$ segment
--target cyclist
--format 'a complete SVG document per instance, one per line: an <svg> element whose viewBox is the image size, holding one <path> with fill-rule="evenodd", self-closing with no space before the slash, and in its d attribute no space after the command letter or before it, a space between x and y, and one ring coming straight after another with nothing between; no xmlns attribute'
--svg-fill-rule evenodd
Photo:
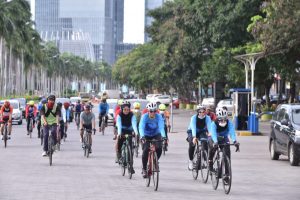
<svg viewBox="0 0 300 200"><path fill-rule="evenodd" d="M123 100L121 99L119 99L115 108L114 113L114 136L113 140L116 140L117 138L117 128L116 121L117 117L121 111L121 107Z"/></svg>
<svg viewBox="0 0 300 200"><path fill-rule="evenodd" d="M197 141L203 138L207 139L208 138L207 133L210 132L211 128L211 121L210 117L206 114L206 107L199 104L198 106L197 104L197 114L193 115L190 122L189 127L187 131L188 135L187 140L189 143L188 154L189 152L189 158L188 169L191 170L193 169L193 162L195 147L195 143L196 145ZM203 142L204 147L207 151L208 150L208 146L206 142Z"/></svg>
<svg viewBox="0 0 300 200"><path fill-rule="evenodd" d="M167 134L169 131L171 126L170 123L170 114L166 109L166 105L164 104L160 104L159 107L159 112L162 116L164 120L165 128L166 137L168 140L168 134Z"/></svg>
<svg viewBox="0 0 300 200"><path fill-rule="evenodd" d="M71 115L70 103L68 102L64 102L62 110L63 124L63 126L62 126L64 130L63 130L65 138L67 138L67 133L68 125L70 121Z"/></svg>
<svg viewBox="0 0 300 200"><path fill-rule="evenodd" d="M130 108L131 106L130 102L124 100L121 106L121 111L117 118L117 130L118 136L117 140L116 157L116 161L118 161L120 159L121 155L121 148L126 139L123 137L121 136L127 134L132 136L136 135L131 133L133 132L136 133L138 132L137 128L137 124L135 115L131 112ZM130 138L129 143L129 144L132 150L132 141ZM136 173L135 172L132 166L132 173Z"/></svg>
<svg viewBox="0 0 300 200"><path fill-rule="evenodd" d="M3 141L3 136L4 126L7 121L8 123L8 139L12 138L11 137L12 127L12 119L13 107L11 106L9 101L7 99L4 103L4 104L1 108L0 113L2 120L0 120L4 123L1 124L1 131L2 139Z"/></svg>
<svg viewBox="0 0 300 200"><path fill-rule="evenodd" d="M47 103L41 108L41 117L43 125L44 135L44 139L43 137L44 142L43 149L44 150L42 156L47 156L48 148L48 143L49 131L51 131L53 137L54 143L55 144L56 144L57 138L57 126L59 123L59 118L61 115L61 113L59 108L55 103L55 99L57 98L53 95L49 95L47 99Z"/></svg>
<svg viewBox="0 0 300 200"><path fill-rule="evenodd" d="M101 128L102 120L103 116L105 116L105 125L107 128L108 114L109 110L109 106L107 102L106 103L106 98L104 97L102 97L101 102L99 105L98 109L99 113L99 132L101 132Z"/></svg>
<svg viewBox="0 0 300 200"><path fill-rule="evenodd" d="M33 121L33 129L35 126L35 120L37 113L37 108L34 104L34 101L29 101L28 105L26 105L25 112L25 116L27 123L27 135L29 135L29 133L30 119L34 120Z"/></svg>
<svg viewBox="0 0 300 200"><path fill-rule="evenodd" d="M44 97L38 105L38 109L37 107L38 111L38 113L36 119L37 123L38 137L39 138L40 138L41 124L41 110L43 106L47 103L47 99L45 98Z"/></svg>
<svg viewBox="0 0 300 200"><path fill-rule="evenodd" d="M206 110L206 114L211 118L211 121L215 121L217 119L216 115L213 111L213 106L209 106Z"/></svg>
<svg viewBox="0 0 300 200"><path fill-rule="evenodd" d="M91 108L90 105L86 105L84 108L84 110L80 115L80 135L82 146L83 147L84 147L83 140L84 128L90 133L91 133L93 129L94 133L96 131L95 126L95 116L93 112L91 112ZM90 143L92 148L92 134L89 134L90 138ZM90 152L88 153L92 153L92 149L90 147Z"/></svg>
<svg viewBox="0 0 300 200"><path fill-rule="evenodd" d="M160 140L162 139L166 140L166 136L164 126L164 121L161 115L157 113L157 107L156 103L148 103L146 107L149 113L143 114L139 124L139 131L141 139L141 141L143 145L142 150L143 148L142 161L143 169L142 173L144 178L147 178L146 165L147 167L149 149L150 147L150 142L145 139L149 140L153 139ZM156 146L156 151L158 159L159 159L162 153L162 143L157 141Z"/></svg>
<svg viewBox="0 0 300 200"><path fill-rule="evenodd" d="M140 109L141 105L139 102L134 102L133 105L133 109L132 111L136 118L137 123L137 127L139 127L139 123L141 118L141 113ZM138 129L136 134L137 140L138 143L140 138L139 131Z"/></svg>
<svg viewBox="0 0 300 200"><path fill-rule="evenodd" d="M83 106L80 101L81 100L78 100L75 106L75 122L78 117L80 120L80 114L83 110Z"/></svg>
<svg viewBox="0 0 300 200"><path fill-rule="evenodd" d="M230 142L228 136L229 136L229 134L231 139L237 148L239 146L239 144L236 140L236 136L233 123L228 119L228 115L226 110L222 108L218 108L216 112L217 118L216 122L212 122L211 129L211 139L209 140L209 144L210 148L209 149L209 168L212 172L213 168L213 162L212 160L217 147L218 147L218 144L225 144ZM225 152L228 157L230 158L230 154L231 154L230 150L230 146L222 146L222 148L225 148Z"/></svg>

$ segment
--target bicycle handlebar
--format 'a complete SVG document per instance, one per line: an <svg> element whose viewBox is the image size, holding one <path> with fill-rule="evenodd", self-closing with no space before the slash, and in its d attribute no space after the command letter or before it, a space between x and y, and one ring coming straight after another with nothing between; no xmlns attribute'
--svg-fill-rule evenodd
<svg viewBox="0 0 300 200"><path fill-rule="evenodd" d="M218 146L235 146L236 147L236 151L234 152L239 152L240 151L239 147L241 145L239 143L233 144L235 143L227 143L223 144L218 144Z"/></svg>

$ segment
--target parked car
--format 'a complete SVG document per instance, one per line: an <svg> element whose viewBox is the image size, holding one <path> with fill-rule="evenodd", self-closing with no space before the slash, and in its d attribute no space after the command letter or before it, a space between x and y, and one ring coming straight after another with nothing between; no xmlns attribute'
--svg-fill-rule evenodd
<svg viewBox="0 0 300 200"><path fill-rule="evenodd" d="M19 126L20 125L22 124L22 122L23 118L22 113L20 102L17 100L8 100L10 103L10 104L13 108L12 118L12 122L17 122ZM1 101L0 102L1 107L2 107L4 103L7 100L3 100Z"/></svg>
<svg viewBox="0 0 300 200"><path fill-rule="evenodd" d="M219 103L217 104L217 108L221 108L225 106L226 108L227 106L228 114L229 115L231 116L233 112L233 99L226 99L219 101Z"/></svg>
<svg viewBox="0 0 300 200"><path fill-rule="evenodd" d="M163 95L161 94L149 94L146 96L146 100L150 102L154 101L154 98L157 96Z"/></svg>
<svg viewBox="0 0 300 200"><path fill-rule="evenodd" d="M22 111L22 115L24 119L25 117L25 113L26 103L26 99L24 98L16 98L12 100L18 100L20 102L20 106L22 107L20 107Z"/></svg>
<svg viewBox="0 0 300 200"><path fill-rule="evenodd" d="M156 95L158 96L154 95L156 96L152 97L152 101L157 103L158 104L164 104L168 106L171 102L171 98L170 95Z"/></svg>
<svg viewBox="0 0 300 200"><path fill-rule="evenodd" d="M214 106L214 101L216 100L212 97L208 97L210 98L203 98L202 103L201 104L206 107Z"/></svg>
<svg viewBox="0 0 300 200"><path fill-rule="evenodd" d="M117 105L118 99L107 99L107 102L109 106L108 119L108 125L113 125L114 121L114 114L115 108Z"/></svg>
<svg viewBox="0 0 300 200"><path fill-rule="evenodd" d="M277 108L273 115L271 122L271 132L269 140L269 147L270 155L272 160L278 160L280 155L284 155L288 156L290 164L293 166L299 165L300 153L300 104L280 104Z"/></svg>

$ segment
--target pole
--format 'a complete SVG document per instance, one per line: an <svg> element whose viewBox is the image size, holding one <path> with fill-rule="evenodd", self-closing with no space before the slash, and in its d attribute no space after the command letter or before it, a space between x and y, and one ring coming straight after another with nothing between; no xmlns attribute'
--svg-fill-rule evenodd
<svg viewBox="0 0 300 200"><path fill-rule="evenodd" d="M171 132L173 132L173 91L171 94Z"/></svg>

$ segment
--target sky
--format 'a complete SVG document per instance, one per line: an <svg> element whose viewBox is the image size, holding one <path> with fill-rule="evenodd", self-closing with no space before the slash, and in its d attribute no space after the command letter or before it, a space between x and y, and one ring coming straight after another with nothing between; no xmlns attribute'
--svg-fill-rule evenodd
<svg viewBox="0 0 300 200"><path fill-rule="evenodd" d="M145 8L144 10L145 4L145 0L124 0L124 43L143 43L144 41L144 28ZM35 11L35 0L28 0L31 1L31 6L32 12L34 15ZM33 19L34 21L34 17L33 15Z"/></svg>

